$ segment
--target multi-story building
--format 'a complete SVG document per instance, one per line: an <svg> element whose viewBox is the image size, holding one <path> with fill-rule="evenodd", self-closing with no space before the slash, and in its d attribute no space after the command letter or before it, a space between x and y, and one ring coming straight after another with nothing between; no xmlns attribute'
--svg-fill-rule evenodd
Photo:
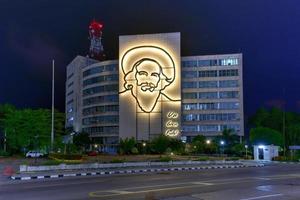
<svg viewBox="0 0 300 200"><path fill-rule="evenodd" d="M180 135L182 139L189 141L195 136L200 134L211 137L221 134L224 129L233 129L236 134L242 136L244 135L243 101L242 54L224 54L220 55L198 56L179 57L179 69L181 88L178 86L181 97L180 101L181 109L181 113L179 126L180 130ZM67 66L66 95L66 127L71 127L77 132L87 132L94 141L99 144L110 145L117 144L122 131L120 128L120 117L122 114L126 122L126 113L120 113L119 91L121 91L119 81L120 65L118 60L99 61L91 59L87 57L78 56ZM180 34L176 33L169 34L160 34L155 35L154 39L163 37L163 40L176 37L180 39ZM156 130L163 130L163 126ZM138 121L135 126L140 126ZM127 126L123 124L123 129ZM148 124L150 132L151 127Z"/></svg>

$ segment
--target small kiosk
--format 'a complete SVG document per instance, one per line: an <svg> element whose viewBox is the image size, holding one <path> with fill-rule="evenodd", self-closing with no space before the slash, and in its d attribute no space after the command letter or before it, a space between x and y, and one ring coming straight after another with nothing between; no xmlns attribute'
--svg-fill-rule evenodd
<svg viewBox="0 0 300 200"><path fill-rule="evenodd" d="M269 145L254 145L254 160L259 161L272 161L272 157L273 158L277 156L278 156L278 152L279 146Z"/></svg>

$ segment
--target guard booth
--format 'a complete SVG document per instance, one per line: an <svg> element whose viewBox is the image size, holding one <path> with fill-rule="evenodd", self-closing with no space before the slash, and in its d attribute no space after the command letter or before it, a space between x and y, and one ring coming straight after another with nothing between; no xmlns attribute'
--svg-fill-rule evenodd
<svg viewBox="0 0 300 200"><path fill-rule="evenodd" d="M278 152L279 146L269 145L254 145L254 160L259 161L271 161L272 159L273 158L278 156Z"/></svg>

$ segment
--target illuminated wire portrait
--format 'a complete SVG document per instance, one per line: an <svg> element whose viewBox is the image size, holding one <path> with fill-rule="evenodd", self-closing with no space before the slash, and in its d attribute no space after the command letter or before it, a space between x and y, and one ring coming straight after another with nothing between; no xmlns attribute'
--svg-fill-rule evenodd
<svg viewBox="0 0 300 200"><path fill-rule="evenodd" d="M138 46L127 50L122 58L121 63L121 68L123 72L124 76L124 81L123 88L120 93L130 93L135 99L139 107L143 112L150 113L155 107L160 97L164 96L166 98L171 101L177 101L167 96L164 92L165 89L174 82L175 76L175 64L172 58L169 53L165 50L159 47L155 46Z"/></svg>

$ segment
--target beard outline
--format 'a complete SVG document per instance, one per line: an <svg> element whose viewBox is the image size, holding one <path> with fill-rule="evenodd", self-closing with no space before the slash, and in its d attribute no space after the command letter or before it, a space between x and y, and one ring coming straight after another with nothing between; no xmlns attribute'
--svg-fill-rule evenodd
<svg viewBox="0 0 300 200"><path fill-rule="evenodd" d="M141 110L147 113L151 113L156 106L158 100L161 94L161 90L155 90L155 88L148 86L147 87L149 88L143 89L142 83L141 85L132 86L131 91L132 96L136 99L136 102ZM151 90L152 88L152 92Z"/></svg>

